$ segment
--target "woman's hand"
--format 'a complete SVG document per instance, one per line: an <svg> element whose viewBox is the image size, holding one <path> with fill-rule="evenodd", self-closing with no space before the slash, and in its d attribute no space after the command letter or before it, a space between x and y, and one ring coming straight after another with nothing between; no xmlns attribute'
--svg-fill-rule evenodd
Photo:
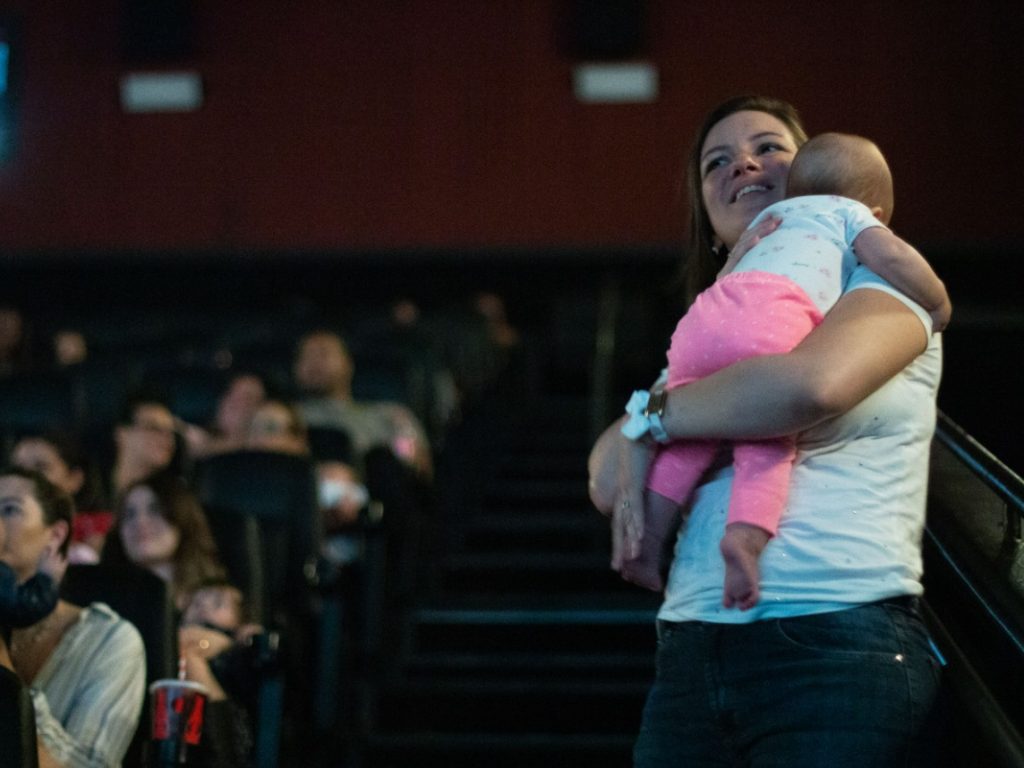
<svg viewBox="0 0 1024 768"><path fill-rule="evenodd" d="M754 227L745 230L729 252L725 263L718 273L717 278L723 277L731 272L746 253L750 251L759 242L777 229L782 224L782 218L774 216L768 216Z"/></svg>
<svg viewBox="0 0 1024 768"><path fill-rule="evenodd" d="M221 701L227 698L226 693L210 669L209 660L230 648L234 642L232 638L224 633L198 626L191 625L179 628L179 646L186 679L201 684L206 687L211 701Z"/></svg>
<svg viewBox="0 0 1024 768"><path fill-rule="evenodd" d="M620 430L623 419L618 419L597 439L588 461L590 499L600 512L610 517L612 541L611 567L619 571L624 560L638 556L640 543L643 533L643 489L651 459L651 448L645 444L631 441L622 435Z"/></svg>
<svg viewBox="0 0 1024 768"><path fill-rule="evenodd" d="M182 657L184 664L185 679L202 685L206 688L210 701L222 701L227 699L227 694L212 672L207 659L200 655L188 652L183 652Z"/></svg>
<svg viewBox="0 0 1024 768"><path fill-rule="evenodd" d="M652 448L644 443L633 441L623 438L618 445L617 488L612 514L612 569L620 571L624 559L634 559L640 556L640 545L644 532L644 489L652 455Z"/></svg>
<svg viewBox="0 0 1024 768"><path fill-rule="evenodd" d="M179 628L179 648L183 654L193 654L204 659L210 659L230 648L234 641L232 637L223 633L200 626L189 625Z"/></svg>

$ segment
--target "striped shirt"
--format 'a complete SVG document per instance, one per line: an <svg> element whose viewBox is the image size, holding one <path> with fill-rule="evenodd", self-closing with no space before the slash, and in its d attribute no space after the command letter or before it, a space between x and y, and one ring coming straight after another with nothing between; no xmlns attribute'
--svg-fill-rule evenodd
<svg viewBox="0 0 1024 768"><path fill-rule="evenodd" d="M57 760L69 768L115 768L119 766L137 728L145 689L145 654L141 637L133 625L121 618L105 604L95 603L83 609L79 620L69 627L31 685L38 737Z"/></svg>

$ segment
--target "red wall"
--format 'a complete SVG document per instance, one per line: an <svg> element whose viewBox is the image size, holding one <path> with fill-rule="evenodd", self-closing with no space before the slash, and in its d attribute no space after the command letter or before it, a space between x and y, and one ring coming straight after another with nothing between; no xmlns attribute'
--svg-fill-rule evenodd
<svg viewBox="0 0 1024 768"><path fill-rule="evenodd" d="M1018 155L1024 133L1022 12L1003 2L939 4L930 1L837 3L649 0L645 55L661 73L662 97L652 106L589 106L575 102L571 86L573 61L558 38L566 3L553 0L196 0L196 54L171 64L200 70L207 90L202 111L183 115L127 115L119 107L121 0L24 0L0 5L22 20L17 153L0 171L0 250L121 249L335 249L607 246L665 244L679 239L677 186L685 144L703 111L736 92L761 91L788 98L800 107L812 131L835 129L866 133L877 140L890 157L897 183L896 229L919 244L1016 243L1024 236Z"/></svg>

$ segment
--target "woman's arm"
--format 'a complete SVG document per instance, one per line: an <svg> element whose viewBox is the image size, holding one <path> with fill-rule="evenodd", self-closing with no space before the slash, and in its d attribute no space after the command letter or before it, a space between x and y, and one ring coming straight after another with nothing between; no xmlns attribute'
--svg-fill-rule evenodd
<svg viewBox="0 0 1024 768"><path fill-rule="evenodd" d="M884 291L866 289L847 292L814 331L790 353L748 359L669 393L662 419L664 428L672 438L761 439L796 433L826 419L845 413L886 383L927 348L928 335L920 319L906 304Z"/></svg>

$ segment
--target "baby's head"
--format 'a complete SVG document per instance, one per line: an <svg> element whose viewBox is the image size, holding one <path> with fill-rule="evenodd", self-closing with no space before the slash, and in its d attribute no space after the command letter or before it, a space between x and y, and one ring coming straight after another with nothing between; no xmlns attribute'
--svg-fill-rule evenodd
<svg viewBox="0 0 1024 768"><path fill-rule="evenodd" d="M887 163L879 148L868 139L850 134L824 133L810 139L799 149L792 163L787 184L787 196L830 194L855 199L870 208L879 220L887 224L891 219L894 202L892 176Z"/></svg>
<svg viewBox="0 0 1024 768"><path fill-rule="evenodd" d="M182 616L182 625L199 625L218 630L231 635L242 625L245 618L243 596L240 590L226 580L212 579L202 583L192 594Z"/></svg>

